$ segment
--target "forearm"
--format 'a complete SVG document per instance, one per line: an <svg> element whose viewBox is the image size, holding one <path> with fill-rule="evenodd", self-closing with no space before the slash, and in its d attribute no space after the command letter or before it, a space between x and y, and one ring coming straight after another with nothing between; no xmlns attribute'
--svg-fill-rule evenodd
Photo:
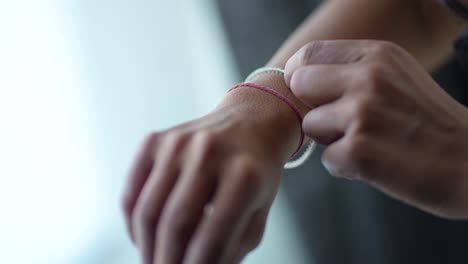
<svg viewBox="0 0 468 264"><path fill-rule="evenodd" d="M424 65L428 68L432 68L441 63L450 53L452 40L462 28L459 20L434 0L329 0L310 16L281 47L267 65L275 67L284 67L288 59L305 44L314 40L329 39L376 39L392 41L406 49ZM271 133L283 133L277 136L279 145L288 145L282 148L290 154L296 145L299 138L301 126L297 122L292 111L276 98L261 91L248 90L244 89L225 97L221 105L256 105L255 112L263 109L270 112L265 118L271 120ZM292 100L301 110L304 115L308 110L292 93L279 76L260 76L255 82L269 86ZM431 23L432 19L439 23Z"/></svg>
<svg viewBox="0 0 468 264"><path fill-rule="evenodd" d="M391 41L403 47L428 69L432 69L444 62L451 53L453 40L464 28L464 23L436 0L328 0L316 11L307 18L282 46L268 64L269 66L283 67L290 57L305 44L314 40L353 39L370 39Z"/></svg>

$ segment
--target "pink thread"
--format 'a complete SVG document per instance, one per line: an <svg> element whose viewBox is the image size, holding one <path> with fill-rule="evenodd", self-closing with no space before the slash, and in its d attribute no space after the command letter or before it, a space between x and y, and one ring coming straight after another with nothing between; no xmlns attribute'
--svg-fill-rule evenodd
<svg viewBox="0 0 468 264"><path fill-rule="evenodd" d="M298 109L290 99L274 90L266 86L254 83L240 83L229 89L228 92L230 92L238 88L245 87L249 87L261 90L270 94L276 97L281 100L289 106L294 112L300 124L301 129L300 130L301 132L299 145L295 152L291 155L290 160L293 159L300 150L303 144L304 138L304 133L302 129L302 123L303 119L299 109Z"/></svg>

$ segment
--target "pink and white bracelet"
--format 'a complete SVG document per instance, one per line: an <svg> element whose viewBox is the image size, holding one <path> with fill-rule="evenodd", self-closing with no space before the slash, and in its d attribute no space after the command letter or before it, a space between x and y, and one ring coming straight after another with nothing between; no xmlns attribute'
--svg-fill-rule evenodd
<svg viewBox="0 0 468 264"><path fill-rule="evenodd" d="M252 82L258 75L265 74L274 74L279 75L283 77L284 75L284 70L280 68L270 67L262 67L252 72L245 80L245 82Z"/></svg>
<svg viewBox="0 0 468 264"><path fill-rule="evenodd" d="M300 141L298 146L294 153L292 154L290 159L284 166L285 169L291 169L296 168L304 164L311 155L315 149L316 145L315 141L310 140L307 146L302 155L295 159L294 158L300 151L304 144L305 137L304 133L302 129L302 123L303 119L299 109L295 105L290 99L269 87L254 83L250 82L258 75L268 73L272 74L276 74L284 76L284 70L279 68L260 68L252 73L246 78L246 82L238 84L231 88L228 92L230 92L236 89L243 87L248 87L264 91L276 97L282 101L286 104L292 109L296 116L299 122L301 128L301 132Z"/></svg>
<svg viewBox="0 0 468 264"><path fill-rule="evenodd" d="M302 126L302 123L303 119L299 110L293 103L292 101L291 101L285 96L266 86L254 83L240 83L231 88L228 92L230 92L234 90L239 88L248 87L258 89L268 93L276 97L281 100L289 106L294 112L298 120L300 125ZM292 158L299 152L303 144L304 138L304 133L302 129L301 128L301 132L299 145L291 157Z"/></svg>

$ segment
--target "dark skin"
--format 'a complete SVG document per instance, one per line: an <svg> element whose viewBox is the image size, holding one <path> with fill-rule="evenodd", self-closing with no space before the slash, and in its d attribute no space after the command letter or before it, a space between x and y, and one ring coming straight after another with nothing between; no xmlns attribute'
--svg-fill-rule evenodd
<svg viewBox="0 0 468 264"><path fill-rule="evenodd" d="M296 104L305 118L301 128L291 109L276 98L261 91L245 88L230 92L212 112L198 119L149 135L142 145L130 172L123 200L123 206L129 232L140 253L143 264L210 263L237 263L260 243L268 213L279 186L283 165L297 146L301 129L309 136L327 146L322 159L332 175L364 181L398 199L434 214L452 218L467 218L468 146L466 142L468 111L443 92L425 71L442 63L450 56L452 42L465 25L450 12L433 0L330 0L308 19L285 43L267 65L286 68L286 77L264 74L253 81L268 86L286 96ZM387 41L339 41L317 42L316 39L378 39ZM212 206L212 213L206 214L206 205Z"/></svg>

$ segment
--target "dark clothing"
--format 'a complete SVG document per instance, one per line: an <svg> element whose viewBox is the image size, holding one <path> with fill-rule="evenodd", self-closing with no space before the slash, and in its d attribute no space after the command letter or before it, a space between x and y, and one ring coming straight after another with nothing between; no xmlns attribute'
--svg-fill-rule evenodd
<svg viewBox="0 0 468 264"><path fill-rule="evenodd" d="M321 264L361 264L365 263L412 264L418 263L433 264L447 263L456 264L468 264L468 223L443 220L427 214L394 200L363 184L334 178L329 176L320 163L321 151L317 151L302 168L286 172L282 185L289 203L294 212L294 218L301 233L304 245L313 260ZM274 52L294 29L298 26L319 2L310 0L217 0L241 74L245 76L254 69L265 64ZM457 42L457 57L435 74L434 78L456 99L468 105L468 60L466 47L467 39Z"/></svg>
<svg viewBox="0 0 468 264"><path fill-rule="evenodd" d="M462 3L458 0L444 0L445 4L450 8L457 14L461 17L465 19L468 19L468 7L464 4Z"/></svg>
<svg viewBox="0 0 468 264"><path fill-rule="evenodd" d="M456 53L457 63L463 68L467 75L468 75L468 31L467 31L457 40L454 46L456 51ZM468 88L465 88L467 89L463 89L467 92ZM465 87L468 86L468 85L465 85Z"/></svg>

